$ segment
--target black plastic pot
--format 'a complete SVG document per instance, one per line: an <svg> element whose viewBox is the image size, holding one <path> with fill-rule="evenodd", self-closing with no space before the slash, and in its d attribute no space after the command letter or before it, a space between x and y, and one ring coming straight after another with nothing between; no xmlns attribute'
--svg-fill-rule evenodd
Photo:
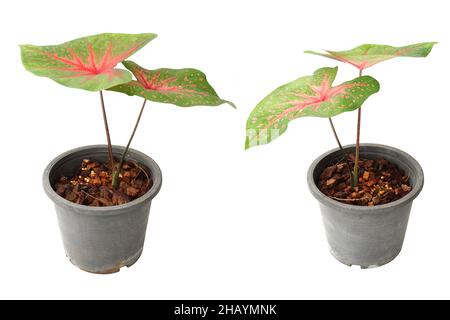
<svg viewBox="0 0 450 320"><path fill-rule="evenodd" d="M409 176L412 189L406 196L396 201L386 204L370 207L345 204L334 200L324 195L317 187L318 179L324 168L342 158L343 153L338 149L327 152L316 159L309 168L307 179L310 190L313 195L319 202L330 250L335 258L346 265L358 265L364 268L381 266L393 260L401 252L413 201L419 195L424 183L424 175L421 167L415 159L403 151L387 146L375 144L361 144L361 156L367 159L383 158L395 164ZM344 152L355 152L355 145L344 147Z"/></svg>
<svg viewBox="0 0 450 320"><path fill-rule="evenodd" d="M64 153L53 160L46 168L43 177L44 190L55 205L59 225L66 253L72 263L85 271L103 274L118 272L122 266L132 266L139 258L143 249L148 219L152 200L160 190L162 182L161 170L154 160L139 151L129 149L128 158L135 161L148 168L154 184L149 191L138 199L122 205L107 207L93 207L76 204L64 199L57 194L52 187L61 175L70 176L76 173L83 159L89 158L104 162L108 159L107 145L95 145L74 149ZM115 157L120 157L124 147L114 146L113 151Z"/></svg>

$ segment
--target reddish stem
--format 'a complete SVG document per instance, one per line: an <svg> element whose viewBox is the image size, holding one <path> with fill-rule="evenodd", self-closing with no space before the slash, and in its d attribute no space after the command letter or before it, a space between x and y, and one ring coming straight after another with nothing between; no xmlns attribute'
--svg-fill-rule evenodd
<svg viewBox="0 0 450 320"><path fill-rule="evenodd" d="M333 122L331 118L328 118L329 120L330 125L334 134L336 140L341 151L342 149L343 151L343 148L340 141L334 126Z"/></svg>
<svg viewBox="0 0 450 320"><path fill-rule="evenodd" d="M117 188L119 184L119 175L122 169L123 164L126 156L128 152L130 146L136 132L142 116L146 104L146 100L145 98L139 114L132 133L130 137L127 145L122 154L120 162L118 166L114 172L112 178L112 185L114 189L118 189Z"/></svg>
<svg viewBox="0 0 450 320"><path fill-rule="evenodd" d="M112 173L114 169L114 161L113 157L111 140L110 135L108 123L106 113L103 95L102 91L100 89L100 97L102 109L104 123L107 139L108 149L109 159L111 170Z"/></svg>
<svg viewBox="0 0 450 320"><path fill-rule="evenodd" d="M353 187L357 187L359 180L359 168L360 148L360 138L361 118L361 113L362 105L358 110L357 131L356 147L355 156L355 161L353 173ZM359 73L359 77L363 76L362 75L362 70L360 69Z"/></svg>

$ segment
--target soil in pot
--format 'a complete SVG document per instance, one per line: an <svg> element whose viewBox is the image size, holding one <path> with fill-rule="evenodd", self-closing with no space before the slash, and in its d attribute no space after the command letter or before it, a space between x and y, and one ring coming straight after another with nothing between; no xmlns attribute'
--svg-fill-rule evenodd
<svg viewBox="0 0 450 320"><path fill-rule="evenodd" d="M112 189L112 177L110 168L106 165L93 159L84 159L75 175L70 177L62 176L60 178L53 187L56 193L67 200L77 204L99 207L112 206L124 204L134 200L145 194L152 186L152 180L148 169L141 165L135 162L124 162L120 176L120 183L117 189Z"/></svg>
<svg viewBox="0 0 450 320"><path fill-rule="evenodd" d="M392 163L383 158L375 159L360 159L359 164L359 182L357 186L353 187L351 183L351 174L353 169L355 158L354 154L350 154L342 160L325 168L322 172L319 178L318 187L325 195L335 200L348 204L363 206L374 206L389 203L403 197L411 191L411 187L409 179L402 170Z"/></svg>

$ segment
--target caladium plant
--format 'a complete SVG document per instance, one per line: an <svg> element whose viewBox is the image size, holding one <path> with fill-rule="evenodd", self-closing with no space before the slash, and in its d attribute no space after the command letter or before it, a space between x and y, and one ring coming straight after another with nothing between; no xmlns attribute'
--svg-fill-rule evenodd
<svg viewBox="0 0 450 320"><path fill-rule="evenodd" d="M221 99L207 81L205 76L201 71L194 69L187 69L177 70L171 69L145 70L133 62L125 60L154 39L156 35L151 33L137 34L119 34L105 33L77 39L58 45L44 46L20 45L23 65L29 71L38 76L47 77L64 86L92 91L99 91L108 146L109 159L112 175L112 187L116 188L119 183L120 171L141 118L147 99L156 102L171 103L183 107L199 105L217 106L224 103L228 103L234 106L231 102ZM115 163L112 153L112 147L102 90L110 90L144 97L144 101L133 131L119 163ZM116 68L119 63L123 64L126 69ZM137 80L132 80L134 75Z"/></svg>
<svg viewBox="0 0 450 320"><path fill-rule="evenodd" d="M349 50L343 51L335 51L325 50L325 53L321 53L313 51L304 51L307 53L318 55L350 64L359 69L359 76L361 76L363 71L364 70L378 63L398 57L427 57L433 47L438 42L424 42L400 47L395 47L387 45L365 44ZM359 162L360 137L361 121L361 107L358 110L355 158L355 163L353 171L353 185L356 186L358 182L359 170L358 164ZM333 125L333 130L338 141L337 135Z"/></svg>
<svg viewBox="0 0 450 320"><path fill-rule="evenodd" d="M311 51L304 52L322 56L350 64L359 69L359 77L333 88L332 83L336 76L337 68L323 68L318 70L311 76L302 77L275 90L260 102L251 113L247 121L245 149L255 146L269 143L286 131L289 122L297 118L307 116L328 117L339 147L342 148L331 118L341 113L358 109L357 138L352 184L356 186L358 182L359 172L359 155L360 139L361 107L364 101L371 95L379 91L379 83L372 77L362 75L362 71L380 62L399 57L426 57L431 51L436 42L426 42L400 47L395 47L384 45L365 44L348 51L327 51L323 53Z"/></svg>

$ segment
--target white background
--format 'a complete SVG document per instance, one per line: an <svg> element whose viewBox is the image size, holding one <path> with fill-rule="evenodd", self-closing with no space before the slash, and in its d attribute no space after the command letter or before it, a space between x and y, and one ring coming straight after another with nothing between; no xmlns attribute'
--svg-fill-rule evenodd
<svg viewBox="0 0 450 320"><path fill-rule="evenodd" d="M2 4L0 25L2 32L1 57L2 61L0 131L1 150L0 169L0 298L114 298L188 299L415 298L450 298L450 245L449 179L448 158L450 109L448 96L449 22L446 1L185 1L9 1ZM21 65L18 44L49 45L101 32L156 33L160 36L131 58L147 68L168 67L194 67L203 70L221 97L236 102L238 111L227 106L183 108L153 103L148 105L133 146L154 158L163 169L163 189L153 202L144 253L136 265L111 276L101 276L85 273L72 266L64 254L53 206L41 187L41 175L48 162L67 149L105 142L98 94L64 87L26 72ZM397 59L380 64L366 71L381 82L381 91L368 100L363 109L362 141L387 144L408 152L422 164L426 177L425 188L414 204L403 250L398 258L386 266L371 270L347 267L334 260L328 251L317 202L309 193L306 183L306 170L315 157L336 146L326 119L304 118L292 122L287 133L269 145L244 151L245 121L252 108L267 94L278 86L325 66L336 66L337 62L301 53L309 49L345 50L364 43L403 45L424 41L440 41L427 59ZM105 96L113 143L126 144L142 99L108 92ZM356 113L346 113L334 119L343 143L354 143ZM357 76L357 70L349 65L341 65L336 84Z"/></svg>

